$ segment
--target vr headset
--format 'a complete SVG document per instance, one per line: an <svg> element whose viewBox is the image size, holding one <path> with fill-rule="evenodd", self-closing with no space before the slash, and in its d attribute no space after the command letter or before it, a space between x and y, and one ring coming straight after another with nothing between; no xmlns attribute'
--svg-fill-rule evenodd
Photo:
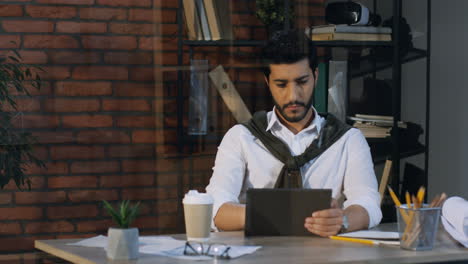
<svg viewBox="0 0 468 264"><path fill-rule="evenodd" d="M372 14L367 7L359 3L348 1L344 2L335 2L327 4L325 11L325 19L327 23L334 24L339 24L373 26L378 26L381 22L381 17L376 14Z"/></svg>

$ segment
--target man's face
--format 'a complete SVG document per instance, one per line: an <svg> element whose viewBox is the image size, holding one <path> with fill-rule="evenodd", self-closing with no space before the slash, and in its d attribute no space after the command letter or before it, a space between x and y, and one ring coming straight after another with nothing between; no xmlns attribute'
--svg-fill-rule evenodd
<svg viewBox="0 0 468 264"><path fill-rule="evenodd" d="M295 63L289 64L270 64L270 70L271 72L267 80L274 102L279 113L287 122L299 122L305 118L312 104L312 96L316 83L316 79L309 65L309 60L306 58ZM316 69L315 76L318 76L318 72Z"/></svg>

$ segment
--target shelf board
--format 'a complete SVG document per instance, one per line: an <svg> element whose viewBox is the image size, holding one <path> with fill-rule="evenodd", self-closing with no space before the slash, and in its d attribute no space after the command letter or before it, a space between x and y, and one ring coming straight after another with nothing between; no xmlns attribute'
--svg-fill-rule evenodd
<svg viewBox="0 0 468 264"><path fill-rule="evenodd" d="M265 44L265 41L247 40L228 40L208 41L188 40L184 40L182 44L194 47L201 46L225 46L223 47L232 46L238 47L245 46L261 46Z"/></svg>
<svg viewBox="0 0 468 264"><path fill-rule="evenodd" d="M414 148L406 150L401 151L400 154L400 159L406 158L425 153L426 151L426 147L422 145L421 145ZM387 157L391 157L391 153L385 153L387 154L379 153L373 153L373 160L374 164L378 164L383 163L386 161ZM372 145L371 148L372 150Z"/></svg>
<svg viewBox="0 0 468 264"><path fill-rule="evenodd" d="M361 58L359 62L360 66L359 68L355 67L351 67L351 71L350 74L351 78L361 77L365 75L373 72L374 70L373 60L371 56L366 56ZM402 63L405 63L417 60L423 58L427 57L427 51L420 49L411 49L401 60ZM376 61L375 70L376 72L382 70L389 68L393 65L391 60L385 60L383 61Z"/></svg>
<svg viewBox="0 0 468 264"><path fill-rule="evenodd" d="M238 47L243 46L260 46L264 45L267 41L259 40L219 40L215 41L197 40L184 40L182 44L194 47L199 46L234 46ZM392 46L394 42L388 41L314 41L314 44L318 47L333 47L350 46L348 47L355 46Z"/></svg>

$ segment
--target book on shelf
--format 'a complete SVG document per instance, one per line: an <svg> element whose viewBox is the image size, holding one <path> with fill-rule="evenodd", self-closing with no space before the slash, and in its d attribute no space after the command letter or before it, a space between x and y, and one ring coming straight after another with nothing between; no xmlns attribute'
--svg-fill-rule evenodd
<svg viewBox="0 0 468 264"><path fill-rule="evenodd" d="M195 5L200 19L200 23L202 31L203 39L206 40L212 40L211 36L211 32L209 26L207 15L205 10L204 1L202 0L195 0Z"/></svg>
<svg viewBox="0 0 468 264"><path fill-rule="evenodd" d="M369 124L377 126L389 127L393 126L393 117L389 116L385 116L371 115L356 114L353 118L353 116L348 116L348 120L354 121L354 123L362 123ZM407 123L403 121L398 121L397 124L399 128L405 128L407 127Z"/></svg>
<svg viewBox="0 0 468 264"><path fill-rule="evenodd" d="M329 64L322 62L318 64L318 71L319 73L316 87L314 89L314 106L316 110L320 113L324 113L328 111L327 107L328 97L328 65Z"/></svg>
<svg viewBox="0 0 468 264"><path fill-rule="evenodd" d="M374 34L392 34L392 28L388 27L363 26L359 26L342 24L337 25L331 24L326 25L320 25L311 27L306 29L306 35L312 34L335 33L353 33Z"/></svg>
<svg viewBox="0 0 468 264"><path fill-rule="evenodd" d="M221 35L221 39L226 40L233 40L234 38L231 17L231 12L230 7L231 1L221 0L213 0L213 2L215 6L215 11L217 14L217 16L220 28Z"/></svg>
<svg viewBox="0 0 468 264"><path fill-rule="evenodd" d="M364 33L321 33L315 34L317 33L312 33L310 38L314 41L334 41L338 40L345 41L391 41L391 34L386 34Z"/></svg>
<svg viewBox="0 0 468 264"><path fill-rule="evenodd" d="M206 16L208 21L209 28L211 33L211 40L219 40L223 37L221 37L220 24L221 18L217 16L220 15L216 11L216 0L203 0L205 9Z"/></svg>
<svg viewBox="0 0 468 264"><path fill-rule="evenodd" d="M183 0L183 6L186 25L188 33L188 38L191 40L203 40L201 29L200 21L199 17L198 12L195 6L195 2L192 0Z"/></svg>
<svg viewBox="0 0 468 264"><path fill-rule="evenodd" d="M352 126L360 130L366 138L385 138L390 136L391 131L392 127L385 127L367 124L362 124L356 123Z"/></svg>

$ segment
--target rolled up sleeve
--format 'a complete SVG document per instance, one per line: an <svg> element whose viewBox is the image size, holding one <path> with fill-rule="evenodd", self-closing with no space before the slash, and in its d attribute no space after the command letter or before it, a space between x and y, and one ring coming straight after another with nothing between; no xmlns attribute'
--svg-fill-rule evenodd
<svg viewBox="0 0 468 264"><path fill-rule="evenodd" d="M372 159L369 146L365 138L359 130L353 129L354 130L347 147L348 160L344 180L344 194L347 200L343 203L345 208L351 205L360 205L366 210L369 216L369 229L379 224L382 218L382 214L380 206L380 197Z"/></svg>
<svg viewBox="0 0 468 264"><path fill-rule="evenodd" d="M206 190L214 199L213 209L212 228L217 229L214 223L214 219L216 216L220 207L225 203L231 202L234 203L239 203L239 196L242 187L245 171L246 164L242 154L242 148L239 139L239 135L242 129L241 125L236 125L226 133L220 145L219 145L212 176Z"/></svg>

